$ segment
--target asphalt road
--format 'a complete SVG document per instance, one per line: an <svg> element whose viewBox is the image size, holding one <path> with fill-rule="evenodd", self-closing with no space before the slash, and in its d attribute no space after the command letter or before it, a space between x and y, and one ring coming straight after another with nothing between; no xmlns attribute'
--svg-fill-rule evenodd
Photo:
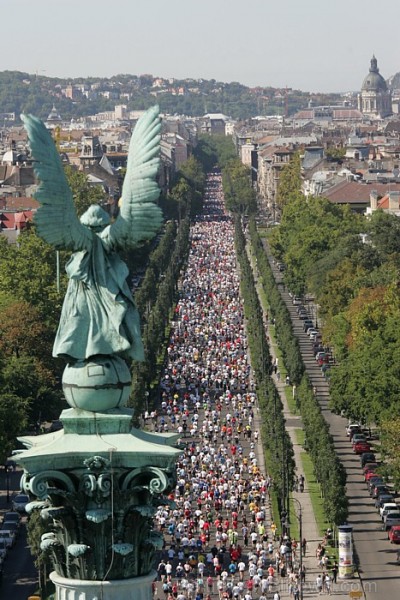
<svg viewBox="0 0 400 600"><path fill-rule="evenodd" d="M330 431L333 437L336 451L347 472L347 493L349 500L349 516L348 523L353 526L353 533L354 545L358 560L360 574L367 600L390 600L400 597L400 566L396 561L397 548L388 541L386 532L382 530L382 523L378 512L370 496L363 478L359 457L352 452L351 444L345 430L347 423L347 419L333 413L328 409L329 391L329 386L315 360L310 340L303 330L302 321L298 318L297 311L288 292L282 284L281 293L291 315L295 334L298 338L304 362L312 383L317 389L317 396L325 418L330 427ZM277 283L283 281L282 275L271 263Z"/></svg>
<svg viewBox="0 0 400 600"><path fill-rule="evenodd" d="M24 517L20 532L15 545L9 552L6 560L3 566L3 576L0 588L0 600L25 600L37 590L37 572L32 559L26 540L26 517ZM10 501L7 502L7 484L3 468L0 474L0 519L6 510L11 510L11 499L14 493L19 490L19 483L21 475L21 471L11 472L9 479L9 493Z"/></svg>

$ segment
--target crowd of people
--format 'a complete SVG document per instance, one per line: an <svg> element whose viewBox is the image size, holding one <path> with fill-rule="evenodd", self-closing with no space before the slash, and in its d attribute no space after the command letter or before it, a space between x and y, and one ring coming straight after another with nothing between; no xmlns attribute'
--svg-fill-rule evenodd
<svg viewBox="0 0 400 600"><path fill-rule="evenodd" d="M239 278L235 256L233 223L224 211L220 173L214 172L208 176L203 213L191 227L191 246L187 269L182 278L168 349L168 359L161 383L160 408L144 415L158 432L177 432L186 446L177 464L177 486L171 497L173 505L158 507L155 524L164 535L165 545L158 568L158 583L155 587L155 596L169 600L196 600L216 598L232 598L236 600L262 600L279 597L279 583L283 578L293 597L298 599L300 578L305 578L305 570L299 570L300 545L286 537L278 538L269 507L270 477L263 470L259 450L258 408L255 387L248 357L243 308L239 293Z"/></svg>

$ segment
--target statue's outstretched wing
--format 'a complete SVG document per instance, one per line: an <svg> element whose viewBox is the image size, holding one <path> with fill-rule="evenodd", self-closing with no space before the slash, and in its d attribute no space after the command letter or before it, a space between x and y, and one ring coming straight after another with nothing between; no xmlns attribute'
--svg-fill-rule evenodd
<svg viewBox="0 0 400 600"><path fill-rule="evenodd" d="M34 160L33 167L39 184L35 197L41 204L35 215L34 220L38 235L47 242L57 248L71 249L75 251L91 247L91 232L79 221L74 204L72 193L66 178L60 157L50 134L42 121L31 115L20 115L27 131L31 153Z"/></svg>
<svg viewBox="0 0 400 600"><path fill-rule="evenodd" d="M151 239L156 233L162 222L162 211L155 203L159 196L160 192L156 177L159 168L160 158L161 121L158 106L154 106L141 117L136 125L130 142L128 158L127 171L125 176L120 204L120 212L115 222L110 227L108 232L104 231L102 235L106 235L110 238L113 245L121 247L134 246L144 240Z"/></svg>

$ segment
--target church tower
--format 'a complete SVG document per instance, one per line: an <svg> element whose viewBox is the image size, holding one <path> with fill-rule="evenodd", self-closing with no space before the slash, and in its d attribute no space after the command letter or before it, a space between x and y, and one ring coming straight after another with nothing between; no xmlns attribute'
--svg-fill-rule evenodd
<svg viewBox="0 0 400 600"><path fill-rule="evenodd" d="M369 71L362 84L361 92L358 96L358 109L366 116L377 119L386 117L392 115L391 98L391 93L387 86L386 81L379 72L377 64L377 60L374 55L371 60L371 65Z"/></svg>

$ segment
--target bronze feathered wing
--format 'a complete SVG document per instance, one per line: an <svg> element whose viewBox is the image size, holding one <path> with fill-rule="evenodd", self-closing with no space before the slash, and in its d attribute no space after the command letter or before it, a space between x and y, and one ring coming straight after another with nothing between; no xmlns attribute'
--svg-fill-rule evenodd
<svg viewBox="0 0 400 600"><path fill-rule="evenodd" d="M41 120L31 115L20 115L27 131L31 153L34 160L33 166L35 174L39 182L35 197L41 205L35 215L34 220L38 235L47 242L56 248L64 248L76 251L91 248L92 239L90 231L79 221L74 204L72 193L65 175L61 160L51 135Z"/></svg>
<svg viewBox="0 0 400 600"><path fill-rule="evenodd" d="M114 247L136 246L142 241L150 239L155 235L162 222L162 212L155 202L159 198L160 190L156 178L160 162L161 121L158 106L154 106L143 114L136 125L130 142L126 175L125 176L120 204L120 212L115 222L100 235L104 238L109 238Z"/></svg>

